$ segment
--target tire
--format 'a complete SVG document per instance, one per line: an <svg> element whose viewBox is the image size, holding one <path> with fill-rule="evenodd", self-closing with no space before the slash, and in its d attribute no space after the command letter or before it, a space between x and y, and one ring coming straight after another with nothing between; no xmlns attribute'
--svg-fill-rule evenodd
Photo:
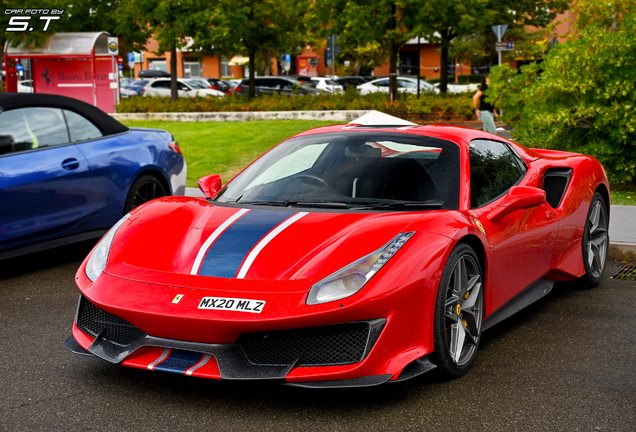
<svg viewBox="0 0 636 432"><path fill-rule="evenodd" d="M157 178L151 175L144 175L135 180L130 189L125 202L124 210L124 214L126 214L136 207L144 203L156 198L162 197L167 195L165 188Z"/></svg>
<svg viewBox="0 0 636 432"><path fill-rule="evenodd" d="M452 251L445 266L440 282L437 296L434 323L434 351L431 357L432 362L437 365L440 371L449 378L461 376L469 369L475 357L480 340L484 309L483 290L483 274L477 256L471 247L463 243L459 243Z"/></svg>
<svg viewBox="0 0 636 432"><path fill-rule="evenodd" d="M607 260L607 254L609 246L609 238L608 231L609 223L606 205L599 192L595 192L590 205L586 219L582 242L582 254L585 271L585 275L579 278L584 287L591 288L599 285L603 277L605 271Z"/></svg>

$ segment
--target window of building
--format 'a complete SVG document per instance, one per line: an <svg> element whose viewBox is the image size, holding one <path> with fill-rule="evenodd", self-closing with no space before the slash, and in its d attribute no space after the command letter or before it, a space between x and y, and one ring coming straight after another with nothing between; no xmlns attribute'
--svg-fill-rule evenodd
<svg viewBox="0 0 636 432"><path fill-rule="evenodd" d="M183 60L184 72L184 78L198 77L202 77L202 67L201 63L198 59L186 58Z"/></svg>
<svg viewBox="0 0 636 432"><path fill-rule="evenodd" d="M151 59L148 61L149 67L148 65L149 70L159 70L167 72L167 64L165 59Z"/></svg>
<svg viewBox="0 0 636 432"><path fill-rule="evenodd" d="M230 59L229 59L225 57L221 57L221 77L232 77L231 68L229 64Z"/></svg>

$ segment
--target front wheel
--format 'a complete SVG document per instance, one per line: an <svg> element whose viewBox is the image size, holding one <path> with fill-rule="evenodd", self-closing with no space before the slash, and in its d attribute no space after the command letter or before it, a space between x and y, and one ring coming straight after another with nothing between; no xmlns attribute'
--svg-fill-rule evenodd
<svg viewBox="0 0 636 432"><path fill-rule="evenodd" d="M452 251L446 264L441 278L437 297L434 324L434 354L430 357L443 373L449 377L457 377L467 372L475 357L480 339L484 308L482 271L477 256L471 247L461 242Z"/></svg>
<svg viewBox="0 0 636 432"><path fill-rule="evenodd" d="M156 198L162 197L167 195L165 188L157 178L151 175L144 175L136 180L131 187L126 199L124 209L124 214L126 214L136 207L146 202Z"/></svg>
<svg viewBox="0 0 636 432"><path fill-rule="evenodd" d="M607 211L606 207L601 195L597 192L595 192L592 199L588 213L584 230L582 244L582 252L585 271L585 275L581 277L581 282L587 287L593 287L599 285L603 276L606 265L609 242L608 229L609 225Z"/></svg>

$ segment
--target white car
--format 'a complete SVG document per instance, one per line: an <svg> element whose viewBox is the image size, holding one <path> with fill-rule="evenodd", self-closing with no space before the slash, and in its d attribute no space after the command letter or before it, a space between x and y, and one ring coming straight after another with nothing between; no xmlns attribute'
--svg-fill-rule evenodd
<svg viewBox="0 0 636 432"><path fill-rule="evenodd" d="M334 82L331 78L327 77L312 77L310 82L316 83L316 88L323 91L330 93L334 93L343 92L343 86Z"/></svg>
<svg viewBox="0 0 636 432"><path fill-rule="evenodd" d="M18 82L18 92L23 93L33 93L33 89L32 80L21 80L19 81Z"/></svg>
<svg viewBox="0 0 636 432"><path fill-rule="evenodd" d="M480 84L472 83L474 84L447 84L447 93L459 93L466 92L475 93L480 88ZM434 86L439 88L439 82Z"/></svg>
<svg viewBox="0 0 636 432"><path fill-rule="evenodd" d="M178 97L189 97L202 96L200 97L213 96L222 98L226 95L219 91L207 88L198 82L179 78L177 82ZM170 79L156 79L151 81L144 87L143 96L155 96L170 97Z"/></svg>
<svg viewBox="0 0 636 432"><path fill-rule="evenodd" d="M381 78L357 86L358 90L362 95L377 92L383 92L388 93L389 89L389 77ZM417 94L417 79L406 77L397 77L397 82L398 92L405 92ZM424 80L420 80L420 92L423 93L430 92L435 93L439 93L439 89Z"/></svg>

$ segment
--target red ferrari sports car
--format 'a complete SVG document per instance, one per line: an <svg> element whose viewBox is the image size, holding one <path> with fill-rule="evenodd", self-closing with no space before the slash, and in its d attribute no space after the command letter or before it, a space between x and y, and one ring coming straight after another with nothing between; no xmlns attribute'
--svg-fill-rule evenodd
<svg viewBox="0 0 636 432"><path fill-rule="evenodd" d="M244 380L269 379L306 387L365 386L402 381L436 368L452 378L464 374L474 360L482 332L548 293L556 281L579 280L582 285L598 285L605 269L608 245L609 187L604 167L590 156L549 150L530 149L482 131L451 126L420 126L373 111L350 124L324 127L303 132L277 145L222 187L218 174L198 181L207 198L169 197L156 199L131 211L102 238L77 272L76 281L81 293L71 337L65 343L75 353L92 355L125 366L215 379Z"/></svg>

